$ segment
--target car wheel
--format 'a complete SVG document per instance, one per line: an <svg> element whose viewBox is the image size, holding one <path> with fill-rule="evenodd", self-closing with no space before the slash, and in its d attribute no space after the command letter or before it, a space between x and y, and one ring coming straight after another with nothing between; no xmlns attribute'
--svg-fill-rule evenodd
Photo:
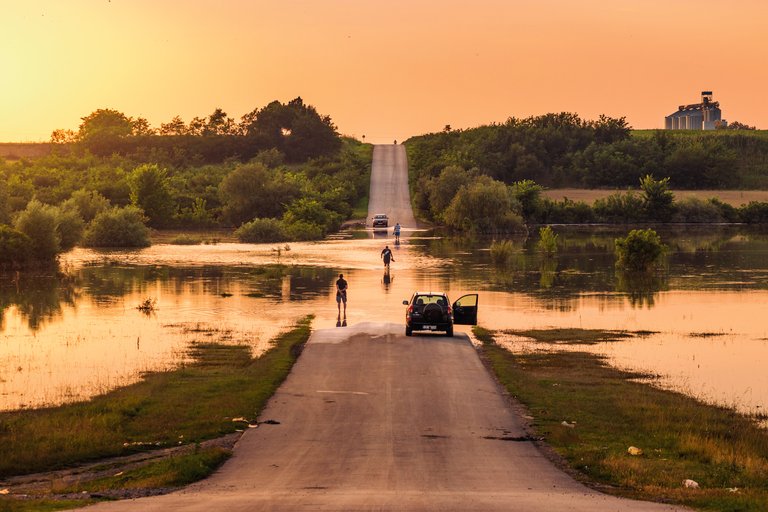
<svg viewBox="0 0 768 512"><path fill-rule="evenodd" d="M453 327L449 327L446 331L446 336L451 337L453 336L454 332Z"/></svg>
<svg viewBox="0 0 768 512"><path fill-rule="evenodd" d="M410 327L406 327L405 331L405 335L407 336L411 336L412 334L412 329Z"/></svg>

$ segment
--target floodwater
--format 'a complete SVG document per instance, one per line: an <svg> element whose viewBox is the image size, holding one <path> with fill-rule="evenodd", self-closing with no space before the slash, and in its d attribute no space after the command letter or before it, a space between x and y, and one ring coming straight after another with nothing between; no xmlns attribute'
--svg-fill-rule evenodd
<svg viewBox="0 0 768 512"><path fill-rule="evenodd" d="M453 300L465 293L480 292L479 324L490 329L544 329L554 327L648 331L644 336L586 346L555 346L559 350L586 350L602 354L613 365L657 375L654 384L753 414L768 409L768 374L763 367L768 358L768 234L744 228L714 227L660 232L669 249L668 264L658 275L643 279L617 274L613 265L613 239L627 231L601 228L556 228L562 245L556 257L547 259L535 250L535 240L513 239L515 250L508 264L492 265L488 240L454 239L423 231L410 231L396 247L391 239L362 231L322 242L260 245L228 243L190 246L159 245L136 251L98 251L77 249L62 256L58 275L0 275L0 410L38 407L86 398L137 380L143 372L167 369L184 362L190 343L213 342L247 344L256 355L268 348L270 339L306 314L315 314L314 328L333 328L345 318L338 316L333 283L341 272L349 283L346 325L367 321L403 323L404 301L416 290L446 291ZM508 336L504 342L518 350L550 350L554 348ZM395 261L385 273L379 255L386 243L394 249ZM148 300L152 311L136 309Z"/></svg>

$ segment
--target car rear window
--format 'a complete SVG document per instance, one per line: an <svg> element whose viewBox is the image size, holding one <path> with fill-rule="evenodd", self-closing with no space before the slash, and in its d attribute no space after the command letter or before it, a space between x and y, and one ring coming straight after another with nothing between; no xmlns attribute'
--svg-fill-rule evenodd
<svg viewBox="0 0 768 512"><path fill-rule="evenodd" d="M426 304L435 303L442 299L447 305L447 298L443 295L420 295L416 297L415 302L419 301L421 298L422 303Z"/></svg>

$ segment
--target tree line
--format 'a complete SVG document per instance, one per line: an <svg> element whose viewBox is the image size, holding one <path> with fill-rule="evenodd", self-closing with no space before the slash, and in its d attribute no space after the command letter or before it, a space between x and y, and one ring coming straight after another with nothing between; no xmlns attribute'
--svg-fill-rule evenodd
<svg viewBox="0 0 768 512"><path fill-rule="evenodd" d="M207 117L195 117L187 124L178 116L154 129L143 117L132 118L114 109L99 109L83 118L78 131L58 129L52 133L51 142L55 145L89 152L96 156L128 155L169 165L183 165L219 162L227 158L247 160L264 150L276 149L283 154L288 162L301 162L311 158L334 154L340 147L340 139L330 116L319 114L313 106L305 104L300 96L285 104L275 101L247 113L237 122L219 107Z"/></svg>
<svg viewBox="0 0 768 512"><path fill-rule="evenodd" d="M99 110L86 117L72 142L59 144L58 150L43 158L10 162L0 159L0 268L21 268L54 262L57 254L78 244L95 247L141 247L149 244L149 228L181 228L185 229L240 228L237 233L243 241L316 240L337 229L368 192L371 146L338 135L329 117L321 115L298 98L285 105L275 102L252 112L250 134L226 134L221 132L235 129L223 116L211 116L199 135L146 135L145 123L111 111ZM215 152L180 155L184 150L205 151L226 139L237 140ZM175 146L164 139L182 137L195 142L189 146ZM253 231L254 223L272 227L268 232ZM229 152L236 147L249 148L241 153Z"/></svg>
<svg viewBox="0 0 768 512"><path fill-rule="evenodd" d="M531 180L550 188L570 187L583 188L635 188L643 176L669 177L677 189L697 189L768 188L768 133L745 130L690 131L684 132L657 130L633 132L624 118L601 117L596 121L584 120L572 113L558 113L520 119L510 118L507 122L463 130L451 130L414 137L406 141L409 148L409 160L417 179L432 179L448 166L454 165L467 169L477 169L479 173L508 184L523 180Z"/></svg>

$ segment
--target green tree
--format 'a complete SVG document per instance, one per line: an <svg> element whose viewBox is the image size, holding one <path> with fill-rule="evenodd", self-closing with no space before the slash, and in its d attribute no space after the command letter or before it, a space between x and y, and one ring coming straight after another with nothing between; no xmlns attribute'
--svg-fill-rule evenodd
<svg viewBox="0 0 768 512"><path fill-rule="evenodd" d="M436 178L432 178L431 183L427 188L427 192L430 208L433 218L439 221L443 221L443 213L455 196L461 187L465 186L471 183L472 179L472 174L461 167L455 165L451 165L444 168Z"/></svg>
<svg viewBox="0 0 768 512"><path fill-rule="evenodd" d="M16 218L15 228L30 238L31 244L32 257L37 260L44 261L51 261L55 259L60 250L60 240L57 231L57 208L44 204L34 198Z"/></svg>
<svg viewBox="0 0 768 512"><path fill-rule="evenodd" d="M531 180L521 180L513 183L512 188L513 194L516 200L520 203L522 216L529 223L541 208L541 194L545 189Z"/></svg>
<svg viewBox="0 0 768 512"><path fill-rule="evenodd" d="M160 128L158 131L158 134L163 136L178 135L188 135L188 129L181 117L177 115L172 120L167 123L161 123Z"/></svg>
<svg viewBox="0 0 768 512"><path fill-rule="evenodd" d="M88 226L85 233L83 241L84 245L90 247L145 247L150 245L149 231L145 223L145 217L141 210L133 206L128 206L123 208L112 208L98 214Z"/></svg>
<svg viewBox="0 0 768 512"><path fill-rule="evenodd" d="M444 213L444 220L448 226L461 231L475 232L484 234L493 233L504 233L524 230L523 220L515 212L518 206L508 186L503 183L487 177L481 177L460 189Z"/></svg>
<svg viewBox="0 0 768 512"><path fill-rule="evenodd" d="M110 201L97 191L82 188L73 192L71 196L61 206L64 208L75 208L85 222L89 222L99 213L106 210L110 207Z"/></svg>
<svg viewBox="0 0 768 512"><path fill-rule="evenodd" d="M121 112L110 109L99 109L83 118L77 134L77 140L96 155L107 155L118 151L120 142L133 134L133 123L131 119Z"/></svg>
<svg viewBox="0 0 768 512"><path fill-rule="evenodd" d="M84 221L75 207L67 207L61 206L55 208L56 218L56 231L59 241L60 251L68 251L80 243L85 227Z"/></svg>
<svg viewBox="0 0 768 512"><path fill-rule="evenodd" d="M0 175L0 224L7 224L10 220L10 196L6 182L4 178Z"/></svg>
<svg viewBox="0 0 768 512"><path fill-rule="evenodd" d="M0 224L0 270L14 270L23 268L29 265L32 260L32 240L25 234L8 226Z"/></svg>
<svg viewBox="0 0 768 512"><path fill-rule="evenodd" d="M615 239L615 250L617 258L616 264L619 269L630 271L650 271L659 263L665 252L666 246L662 243L658 234L652 229L646 229L642 230L636 229L629 232L628 237Z"/></svg>
<svg viewBox="0 0 768 512"><path fill-rule="evenodd" d="M131 201L133 205L143 210L148 219L148 224L153 227L163 227L170 224L175 208L174 202L171 195L167 171L156 164L142 164L134 169L128 177Z"/></svg>
<svg viewBox="0 0 768 512"><path fill-rule="evenodd" d="M647 175L640 179L640 184L643 194L643 208L647 217L651 220L662 222L669 222L674 212L673 206L674 200L674 195L669 189L669 178L664 178L660 180L655 180L652 175Z"/></svg>
<svg viewBox="0 0 768 512"><path fill-rule="evenodd" d="M235 226L255 218L281 218L287 205L301 194L300 186L290 175L278 170L271 170L259 162L255 162L238 166L223 179L219 187L219 191L223 206L223 218Z"/></svg>

